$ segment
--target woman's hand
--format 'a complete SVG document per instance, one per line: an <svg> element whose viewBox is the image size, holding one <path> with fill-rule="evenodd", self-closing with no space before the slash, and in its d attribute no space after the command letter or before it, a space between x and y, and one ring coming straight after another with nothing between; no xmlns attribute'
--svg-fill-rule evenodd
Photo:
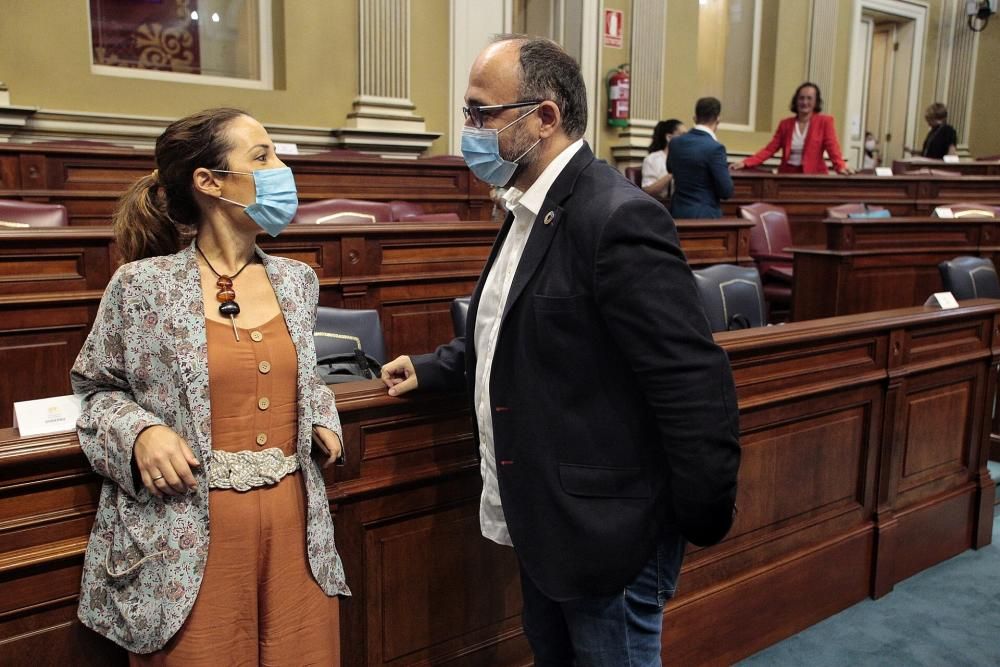
<svg viewBox="0 0 1000 667"><path fill-rule="evenodd" d="M329 429L321 426L313 426L313 441L322 452L327 456L327 460L322 464L325 467L337 461L341 456L343 449L341 441L337 434Z"/></svg>
<svg viewBox="0 0 1000 667"><path fill-rule="evenodd" d="M736 171L741 170L746 168L746 165L744 161L740 161L738 162L730 163L729 166L730 171Z"/></svg>
<svg viewBox="0 0 1000 667"><path fill-rule="evenodd" d="M196 488L197 484L191 468L201 465L186 442L175 432L167 426L157 425L143 430L136 440L133 451L133 457L140 474L143 485L154 497L161 498L165 495L175 496L184 494Z"/></svg>
<svg viewBox="0 0 1000 667"><path fill-rule="evenodd" d="M851 167L846 166L842 169L837 171L838 175L847 176L854 174L855 172Z"/></svg>

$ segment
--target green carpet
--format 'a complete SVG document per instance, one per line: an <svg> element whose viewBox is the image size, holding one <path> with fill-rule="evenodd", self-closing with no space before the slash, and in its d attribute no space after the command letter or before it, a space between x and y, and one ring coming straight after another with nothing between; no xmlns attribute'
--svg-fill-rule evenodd
<svg viewBox="0 0 1000 667"><path fill-rule="evenodd" d="M897 584L891 593L878 600L866 600L737 664L760 666L788 665L816 667L865 666L1000 666L1000 514L994 519L992 545L976 551L970 550Z"/></svg>

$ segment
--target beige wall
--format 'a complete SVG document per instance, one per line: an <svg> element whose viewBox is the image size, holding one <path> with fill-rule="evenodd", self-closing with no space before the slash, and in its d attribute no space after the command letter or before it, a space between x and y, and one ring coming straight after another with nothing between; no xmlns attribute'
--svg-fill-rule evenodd
<svg viewBox="0 0 1000 667"><path fill-rule="evenodd" d="M607 76L610 71L615 69L621 64L630 62L631 40L632 4L631 0L605 0L603 5L605 9L617 9L623 11L623 44L621 48L603 47L603 15L598 37L601 41L599 68L600 81L595 92L597 96L597 115L594 120L596 148L594 153L599 157L613 163L611 147L620 142L619 137L620 128L609 126L607 122L608 105Z"/></svg>
<svg viewBox="0 0 1000 667"><path fill-rule="evenodd" d="M411 95L411 99L416 106L416 114L424 117L427 131L439 133L440 137L432 143L427 155L442 154L448 151L450 85L449 80L450 54L450 0L411 0ZM456 122L461 122L461 109L454 109L457 114ZM468 72L455 74L465 78Z"/></svg>
<svg viewBox="0 0 1000 667"><path fill-rule="evenodd" d="M980 156L1000 155L1000 121L998 121L998 100L1000 100L1000 17L994 17L989 26L980 35L978 58L970 126L969 144L971 154Z"/></svg>
<svg viewBox="0 0 1000 667"><path fill-rule="evenodd" d="M244 108L266 123L322 127L342 127L358 90L358 3L354 0L275 0L275 90L268 91L145 80L91 74L89 65L88 4L85 0L4 0L0 25L0 79L9 85L12 104L48 109L175 118L203 108L226 105ZM412 98L429 131L447 134L449 0L421 0L412 3L411 74ZM448 141L439 138L429 152L441 152Z"/></svg>
<svg viewBox="0 0 1000 667"><path fill-rule="evenodd" d="M90 74L87 0L4 0L0 32L0 79L9 85L12 104L56 110L166 117L177 117L201 108L222 105L245 107L266 123L326 127L343 126L357 92L357 0L275 0L276 87L271 91L171 83ZM763 18L755 132L721 131L720 138L732 153L750 153L765 144L778 121L788 114L787 105L793 89L807 76L809 0L763 0ZM411 7L411 97L430 132L448 133L449 0L413 0ZM698 48L698 0L663 0L668 3L662 98L663 116L690 121L699 91L695 54ZM1000 61L1000 25L991 25L981 34L969 145L974 155L1000 153L1000 123L995 122L994 100L1000 98L1000 76L994 64ZM852 1L843 0L837 19L834 82L831 91L824 91L830 111L845 125ZM941 8L955 0L928 0L928 28L919 105L921 109L935 99ZM632 0L604 0L604 7L623 10L625 43L622 49L600 47L601 75L629 58ZM599 156L610 159L612 146L619 142L618 132L606 124L607 94L603 82L597 91L596 146ZM445 152L447 142L442 138L432 144L430 154Z"/></svg>

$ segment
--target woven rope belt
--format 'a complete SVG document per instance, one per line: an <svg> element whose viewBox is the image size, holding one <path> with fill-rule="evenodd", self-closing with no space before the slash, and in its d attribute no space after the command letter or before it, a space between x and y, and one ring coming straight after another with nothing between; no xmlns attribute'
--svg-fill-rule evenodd
<svg viewBox="0 0 1000 667"><path fill-rule="evenodd" d="M285 456L280 448L270 448L262 450L248 450L235 452L212 450L208 481L210 489L232 489L240 491L246 491L252 488L276 484L285 476L299 470L299 461L295 455Z"/></svg>

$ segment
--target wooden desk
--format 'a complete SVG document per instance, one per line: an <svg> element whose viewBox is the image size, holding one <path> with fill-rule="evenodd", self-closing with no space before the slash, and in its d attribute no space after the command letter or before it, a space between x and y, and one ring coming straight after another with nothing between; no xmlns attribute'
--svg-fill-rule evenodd
<svg viewBox="0 0 1000 667"><path fill-rule="evenodd" d="M826 245L820 248L794 247L790 249L794 256L793 319L803 320L923 304L932 293L943 290L937 264L961 255L983 256L996 261L1000 252L1000 220L972 217L956 219L912 217L908 218L825 219Z"/></svg>
<svg viewBox="0 0 1000 667"><path fill-rule="evenodd" d="M968 161L964 160L958 163L947 163L942 160L920 159L894 160L892 164L892 170L894 174L904 174L908 171L927 168L951 172L964 175L983 176L1000 176L1000 161L993 160L985 161Z"/></svg>
<svg viewBox="0 0 1000 667"><path fill-rule="evenodd" d="M294 225L276 239L260 236L261 246L268 252L300 260L313 267L320 279L320 304L324 306L379 310L389 357L429 351L452 336L451 300L472 293L498 230L497 223L470 221L453 223L381 223L366 225ZM103 290L121 260L108 227L71 227L62 229L0 230L0 368L4 368L5 382L0 383L0 428L12 424L12 402L69 393L69 371L94 321ZM684 221L677 227L682 245L693 267L724 263L752 264L748 252L750 223L740 219Z"/></svg>
<svg viewBox="0 0 1000 667"><path fill-rule="evenodd" d="M846 203L865 203L886 207L896 216L930 215L936 206L960 202L980 202L1000 206L1000 176L965 176L961 178L919 175L909 176L878 177L871 175L836 176L792 175L734 172L734 196L722 203L724 215L739 215L739 206L756 202L763 202L784 206L789 216L794 245L812 246L825 244L826 232L823 224L827 208Z"/></svg>
<svg viewBox="0 0 1000 667"><path fill-rule="evenodd" d="M333 198L362 199L380 201L403 200L420 204L429 212L454 212L464 220L489 220L493 208L488 186L473 177L461 157L443 156L415 160L389 159L357 154L351 151L333 151L319 155L282 156L282 160L294 171L300 199L305 202ZM33 144L0 144L0 196L65 205L69 212L71 225L108 225L118 197L135 180L152 171L154 164L152 151L115 147L32 145Z"/></svg>
<svg viewBox="0 0 1000 667"><path fill-rule="evenodd" d="M664 657L675 664L729 664L870 596L886 595L898 581L958 553L990 544L994 488L986 469L986 444L1000 350L1000 302L972 302L957 311L910 309L718 334L733 363L740 408L743 455L736 522L725 542L708 549L689 548L676 599L669 604L664 619ZM341 604L344 666L406 664L523 665L531 659L520 629L518 572L512 552L479 537L478 508L480 487L477 454L464 397L435 395L391 400L377 381L336 386L349 464L327 476L328 493L335 516L338 546L354 596ZM83 556L101 481L90 470L73 434L23 439L7 428L0 431L0 663L12 665L71 664L84 666L125 664L121 651L76 623L75 612Z"/></svg>

